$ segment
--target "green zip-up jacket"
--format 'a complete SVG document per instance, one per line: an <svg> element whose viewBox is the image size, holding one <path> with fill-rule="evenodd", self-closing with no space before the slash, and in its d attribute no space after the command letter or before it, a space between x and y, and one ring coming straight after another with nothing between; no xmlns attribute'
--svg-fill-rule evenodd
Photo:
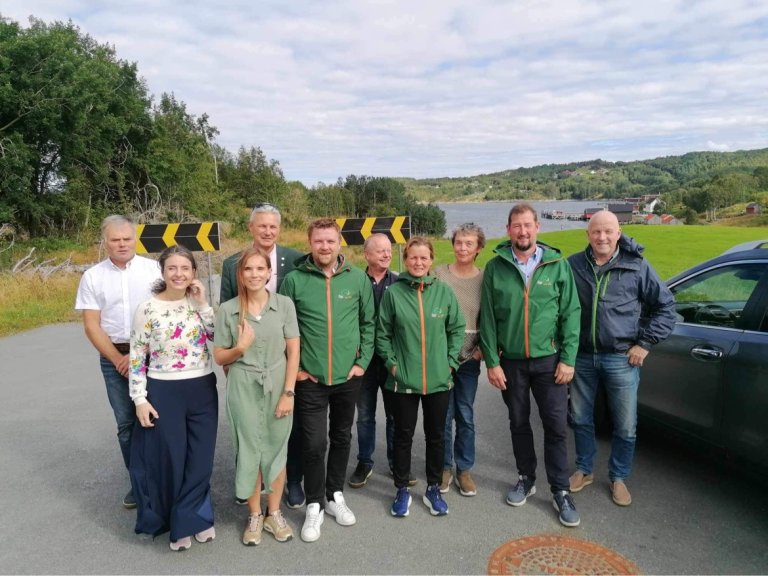
<svg viewBox="0 0 768 576"><path fill-rule="evenodd" d="M429 275L418 279L406 273L401 273L396 281L385 293L380 304L376 338L376 353L384 361L388 374L385 386L388 390L403 393L427 394L451 390L453 384L452 371L459 367L459 355L464 339L465 321L453 290L446 284ZM396 372L392 376L393 366Z"/></svg>
<svg viewBox="0 0 768 576"><path fill-rule="evenodd" d="M567 261L558 250L539 242L544 251L540 262L533 273L529 285L525 284L525 276L514 261L511 242L506 240L493 250L496 255L485 267L481 299L480 326L480 344L484 360L489 368L500 365L500 356L511 359L520 359L544 357L559 352L561 362L569 366L574 366L578 347L580 323L580 304L572 272Z"/></svg>
<svg viewBox="0 0 768 576"><path fill-rule="evenodd" d="M321 384L334 385L345 383L349 372L355 364L366 370L371 359L374 345L375 318L374 299L370 281L363 271L349 264L340 256L336 272L329 278L314 263L310 255L305 255L295 261L295 269L286 275L279 292L291 298L295 305L300 332L300 368L318 379Z"/></svg>

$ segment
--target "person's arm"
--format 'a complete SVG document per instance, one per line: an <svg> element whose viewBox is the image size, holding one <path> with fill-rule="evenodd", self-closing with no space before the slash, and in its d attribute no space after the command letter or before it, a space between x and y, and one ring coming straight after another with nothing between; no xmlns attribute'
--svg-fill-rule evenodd
<svg viewBox="0 0 768 576"><path fill-rule="evenodd" d="M578 293L570 264L564 259L561 265L558 324L560 344L560 358L555 373L555 383L560 384L568 384L572 379L575 372L574 368L578 349L581 318L581 308Z"/></svg>
<svg viewBox="0 0 768 576"><path fill-rule="evenodd" d="M376 316L373 290L370 282L363 273L360 287L361 293L359 308L360 328L360 343L359 356L354 363L364 371L367 368L373 356L375 344Z"/></svg>
<svg viewBox="0 0 768 576"><path fill-rule="evenodd" d="M117 350L107 334L101 326L101 311L85 309L83 313L84 329L86 336L99 353L113 363L117 371L124 377L128 377L129 359L129 355L123 355Z"/></svg>
<svg viewBox="0 0 768 576"><path fill-rule="evenodd" d="M641 267L638 291L645 313L648 317L648 322L639 335L638 340L627 352L630 364L634 366L642 366L652 347L666 339L673 331L676 320L675 302L674 296L647 261L643 260L643 266Z"/></svg>
<svg viewBox="0 0 768 576"><path fill-rule="evenodd" d="M147 357L150 351L150 341L152 326L149 309L149 303L143 303L135 312L130 340L129 394L136 407L136 414L141 426L146 428L154 427L154 420L159 418L159 414L147 400L147 381L146 376L148 368Z"/></svg>
<svg viewBox="0 0 768 576"><path fill-rule="evenodd" d="M449 312L446 318L446 331L448 347L448 360L450 367L453 371L457 370L460 364L459 357L465 337L465 332L466 322L456 297L452 289L445 284L445 291L449 298Z"/></svg>
<svg viewBox="0 0 768 576"><path fill-rule="evenodd" d="M220 296L219 302L222 304L233 298L237 295L237 290L235 272L236 261L230 257L224 260L222 267L221 279Z"/></svg>
<svg viewBox="0 0 768 576"><path fill-rule="evenodd" d="M497 336L496 317L493 299L494 267L491 260L486 268L484 273L481 294L481 302L479 323L480 339L480 349L486 364L488 380L491 385L500 390L506 390L506 378L500 364Z"/></svg>
<svg viewBox="0 0 768 576"><path fill-rule="evenodd" d="M398 362L394 352L393 341L395 313L392 297L394 292L391 288L385 292L380 303L377 323L375 335L375 352L383 361L389 373L394 375Z"/></svg>
<svg viewBox="0 0 768 576"><path fill-rule="evenodd" d="M284 387L276 409L275 416L279 418L285 416L289 415L293 412L295 403L295 385L298 373L300 349L300 339L296 337L294 338L286 338L286 369Z"/></svg>

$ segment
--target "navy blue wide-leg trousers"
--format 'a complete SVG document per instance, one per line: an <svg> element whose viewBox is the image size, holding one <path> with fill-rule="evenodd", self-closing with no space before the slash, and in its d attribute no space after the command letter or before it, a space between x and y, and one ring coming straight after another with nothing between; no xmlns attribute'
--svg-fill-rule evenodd
<svg viewBox="0 0 768 576"><path fill-rule="evenodd" d="M171 542L195 534L213 526L214 519L210 488L218 421L218 400L215 375L211 373L197 378L178 380L147 379L148 400L159 414L152 428L143 428L136 422L131 449L130 473L137 504L137 518L135 532L156 535L169 531Z"/></svg>

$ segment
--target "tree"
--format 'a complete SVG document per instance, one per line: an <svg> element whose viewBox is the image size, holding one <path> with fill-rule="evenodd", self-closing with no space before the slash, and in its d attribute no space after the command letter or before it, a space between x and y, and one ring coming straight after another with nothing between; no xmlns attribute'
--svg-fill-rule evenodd
<svg viewBox="0 0 768 576"><path fill-rule="evenodd" d="M28 30L4 19L0 23L0 136L5 143L6 159L16 163L13 173L17 178L8 178L9 165L4 167L2 212L12 214L12 223L21 230L33 234L64 230L76 230L88 223L93 206L123 200L126 170L149 125L146 109L148 101L144 85L137 77L135 65L118 60L111 47L97 43L70 22L66 24L59 22L49 25L33 18ZM19 197L18 179L24 178L26 199Z"/></svg>

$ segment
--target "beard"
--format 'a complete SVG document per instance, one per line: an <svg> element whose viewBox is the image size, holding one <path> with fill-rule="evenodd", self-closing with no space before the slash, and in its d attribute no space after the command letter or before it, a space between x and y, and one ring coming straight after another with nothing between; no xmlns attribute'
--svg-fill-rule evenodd
<svg viewBox="0 0 768 576"><path fill-rule="evenodd" d="M523 240L521 241L515 241L514 245L517 250L521 252L527 252L531 248L533 244L530 240Z"/></svg>

